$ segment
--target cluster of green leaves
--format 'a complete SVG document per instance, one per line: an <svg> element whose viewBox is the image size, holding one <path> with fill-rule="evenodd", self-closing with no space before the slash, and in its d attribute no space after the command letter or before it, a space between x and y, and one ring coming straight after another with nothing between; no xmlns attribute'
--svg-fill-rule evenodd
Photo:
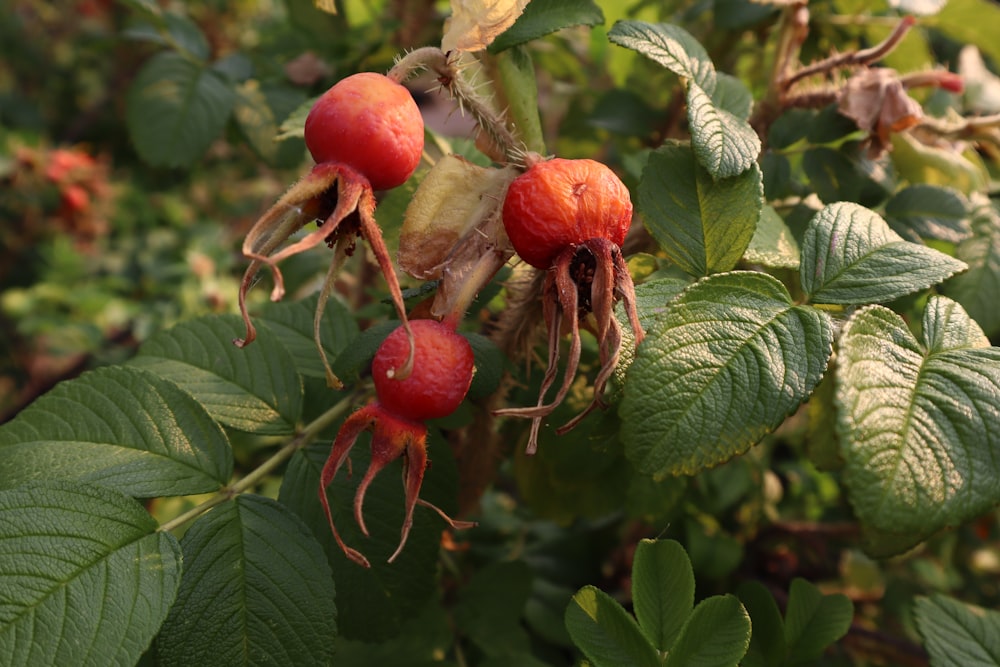
<svg viewBox="0 0 1000 667"><path fill-rule="evenodd" d="M726 667L738 665L779 667L813 663L825 649L847 632L853 617L853 604L842 594L825 595L804 579L794 579L788 598L784 620L771 593L759 582L746 582L737 594L716 595L694 604L695 580L690 561L683 547L675 541L641 540L636 549L632 571L632 600L635 618L604 591L589 585L576 593L566 611L566 622L570 635L595 667L609 667L617 665L704 665L708 667Z"/></svg>

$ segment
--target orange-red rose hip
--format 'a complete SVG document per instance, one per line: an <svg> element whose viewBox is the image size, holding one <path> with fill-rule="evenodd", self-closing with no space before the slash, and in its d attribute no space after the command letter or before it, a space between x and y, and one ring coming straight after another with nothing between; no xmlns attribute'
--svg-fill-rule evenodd
<svg viewBox="0 0 1000 667"><path fill-rule="evenodd" d="M556 158L536 163L510 184L503 206L504 225L513 247L525 262L541 270L550 268L558 254L567 247L592 239L606 239L620 247L631 224L632 206L627 188L609 167L587 158L573 160Z"/></svg>

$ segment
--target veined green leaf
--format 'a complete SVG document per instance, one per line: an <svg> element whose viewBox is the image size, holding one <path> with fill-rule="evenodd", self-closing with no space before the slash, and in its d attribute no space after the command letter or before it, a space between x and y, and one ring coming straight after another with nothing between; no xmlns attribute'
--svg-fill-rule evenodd
<svg viewBox="0 0 1000 667"><path fill-rule="evenodd" d="M130 88L126 104L126 119L130 137L143 160L155 166L181 167L193 164L221 134L228 120L235 101L235 93L223 76L210 68L172 52L162 52L151 59L144 65Z"/></svg>
<svg viewBox="0 0 1000 667"><path fill-rule="evenodd" d="M905 241L888 227L883 219L871 210L850 202L838 202L825 207L815 215L805 233L800 270L802 287L814 303L857 304L886 302L931 286L966 268L966 264L934 249Z"/></svg>
<svg viewBox="0 0 1000 667"><path fill-rule="evenodd" d="M917 624L934 667L994 667L1000 663L1000 612L966 604L940 594L918 598L915 604L915 615Z"/></svg>
<svg viewBox="0 0 1000 667"><path fill-rule="evenodd" d="M778 268L799 269L801 254L799 243L788 226L772 206L764 206L754 234L743 256L746 261L767 267Z"/></svg>
<svg viewBox="0 0 1000 667"><path fill-rule="evenodd" d="M954 243L958 243L971 235L969 202L961 193L950 188L921 184L906 187L897 193L886 203L885 214L887 222L895 231L908 240L918 242L922 239L934 239Z"/></svg>
<svg viewBox="0 0 1000 667"><path fill-rule="evenodd" d="M873 531L912 535L911 545L944 527L954 525L983 513L1000 501L1000 413L995 409L1000 392L1000 349L991 347L980 329L956 303L944 297L931 297L924 315L922 342L916 340L900 317L884 307L872 306L857 312L845 326L839 345L837 381L838 425L846 465L844 478L857 515ZM896 539L897 547L904 548L906 540Z"/></svg>
<svg viewBox="0 0 1000 667"><path fill-rule="evenodd" d="M790 664L807 664L818 659L826 648L846 634L853 619L853 605L848 597L842 594L825 595L813 584L802 578L795 578L791 585L785 617L785 643L787 647L787 658Z"/></svg>
<svg viewBox="0 0 1000 667"><path fill-rule="evenodd" d="M958 245L955 256L968 264L969 270L948 280L942 287L943 293L959 302L990 337L1000 333L1000 310L997 306L1000 301L1000 211L988 204L983 204L978 210L973 221L973 235Z"/></svg>
<svg viewBox="0 0 1000 667"><path fill-rule="evenodd" d="M717 82L716 88L711 97L714 106L731 114L741 121L747 121L751 114L754 102L752 94L745 84L738 78L722 72L716 72Z"/></svg>
<svg viewBox="0 0 1000 667"><path fill-rule="evenodd" d="M615 667L623 665L632 665L638 667L654 667L661 664L655 649L641 632L634 618L617 602L607 594L593 586L585 586L574 595L566 610L565 617L566 626L574 642L595 667Z"/></svg>
<svg viewBox="0 0 1000 667"><path fill-rule="evenodd" d="M761 148L760 138L746 121L715 105L708 93L694 83L689 83L687 93L687 110L693 148L700 164L717 180L734 177L756 166L756 160Z"/></svg>
<svg viewBox="0 0 1000 667"><path fill-rule="evenodd" d="M640 628L646 637L658 651L665 652L670 650L680 633L694 606L695 580L690 560L684 549L678 542L671 540L641 540L636 549L632 574L632 594L634 609Z"/></svg>
<svg viewBox="0 0 1000 667"><path fill-rule="evenodd" d="M67 482L32 483L0 493L0 663L10 666L135 664L153 639L175 598L180 577L181 550L172 535L156 531L156 523L138 502L110 489Z"/></svg>
<svg viewBox="0 0 1000 667"><path fill-rule="evenodd" d="M344 470L334 479L327 492L338 531L348 545L362 551L372 564L368 570L347 559L334 540L318 497L320 473L330 451L330 443L313 445L297 453L290 462L279 493L279 501L300 516L312 530L325 552L335 580L338 609L352 611L337 619L340 637L379 643L394 636L408 617L421 608L435 592L441 533L446 524L431 509L416 507L413 526L405 548L392 564L386 562L398 544L404 511L404 495L401 480L401 460L394 461L375 477L365 497L364 516L371 536L365 537L353 519L352 505L358 481L370 462L370 436L363 434L349 455L355 475L349 478ZM453 513L457 491L457 471L449 447L432 428L429 435L429 456L431 463L427 470L420 496L449 513Z"/></svg>
<svg viewBox="0 0 1000 667"><path fill-rule="evenodd" d="M665 315L650 327L630 369L620 412L623 422L622 433L626 454L640 471L660 478L672 474L692 474L744 452L777 426L807 398L824 373L832 346L833 330L828 315L808 306L794 306L785 287L772 276L754 272L734 272L716 275L694 284L672 302Z"/></svg>
<svg viewBox="0 0 1000 667"><path fill-rule="evenodd" d="M184 572L175 603L157 639L158 658L163 665L254 664L317 665L329 663L336 634L336 613L333 578L324 553L307 526L294 514L275 501L258 496L244 495L216 508L195 522L180 541L184 556Z"/></svg>
<svg viewBox="0 0 1000 667"><path fill-rule="evenodd" d="M650 154L638 190L638 205L648 230L676 264L691 275L700 276L733 269L752 239L763 204L762 174L756 164L738 176L717 181L697 162L691 147L681 144L668 144Z"/></svg>
<svg viewBox="0 0 1000 667"><path fill-rule="evenodd" d="M232 455L225 433L193 398L166 380L134 367L105 367L59 385L20 413L15 419L0 428L0 487L9 488L31 480L64 479L101 485L135 497L145 498L210 492L227 483L232 473Z"/></svg>
<svg viewBox="0 0 1000 667"><path fill-rule="evenodd" d="M704 47L689 33L679 26L663 23L655 24L643 21L622 20L615 23L608 33L608 37L611 42L638 52L679 76L696 84L710 96L714 94L716 86L716 71Z"/></svg>
<svg viewBox="0 0 1000 667"><path fill-rule="evenodd" d="M524 10L511 27L498 36L487 48L492 53L497 53L542 37L562 29L574 26L591 26L604 24L604 16L600 7L591 0L534 0L527 3Z"/></svg>
<svg viewBox="0 0 1000 667"><path fill-rule="evenodd" d="M294 433L302 409L303 387L292 357L273 333L267 328L259 328L256 342L242 349L235 347L231 341L244 334L242 321L235 315L205 317L184 322L151 337L140 348L138 354L130 363L155 373L175 383L195 397L215 419L232 428L261 434L284 435Z"/></svg>
<svg viewBox="0 0 1000 667"><path fill-rule="evenodd" d="M266 325L279 339L295 360L295 366L300 374L308 377L325 378L326 374L313 337L314 318L318 296L314 295L297 302L271 302L261 309L258 320ZM327 301L320 325L320 339L328 359L335 359L359 333L357 323L345 305L335 297Z"/></svg>
<svg viewBox="0 0 1000 667"><path fill-rule="evenodd" d="M714 596L701 601L687 620L665 663L666 667L736 667L749 648L751 633L751 620L744 607L736 596L729 594L722 596Z"/></svg>

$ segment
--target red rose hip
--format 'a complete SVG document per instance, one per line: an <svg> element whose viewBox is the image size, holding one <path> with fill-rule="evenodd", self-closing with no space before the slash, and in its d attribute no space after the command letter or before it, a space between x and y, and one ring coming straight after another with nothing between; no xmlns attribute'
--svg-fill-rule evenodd
<svg viewBox="0 0 1000 667"><path fill-rule="evenodd" d="M471 383L474 364L474 356L468 341L449 327L434 320L415 320L410 322L415 343L412 372L403 380L393 378L393 370L402 366L410 352L410 342L404 329L398 328L385 339L375 355L372 366L372 372L379 402L389 411L399 416L416 421L438 418L451 414L463 400Z"/></svg>
<svg viewBox="0 0 1000 667"><path fill-rule="evenodd" d="M417 167L423 150L424 128L420 112L410 93L405 87L378 73L362 72L348 77L338 82L319 98L308 115L305 124L305 142L315 161L320 164L330 162L349 166L366 178L374 189L381 190L399 186L409 178Z"/></svg>

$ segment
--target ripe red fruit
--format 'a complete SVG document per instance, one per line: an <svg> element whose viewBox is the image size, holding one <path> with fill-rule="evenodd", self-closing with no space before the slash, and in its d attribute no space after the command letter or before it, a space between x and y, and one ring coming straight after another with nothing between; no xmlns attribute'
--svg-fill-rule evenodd
<svg viewBox="0 0 1000 667"><path fill-rule="evenodd" d="M402 380L393 378L394 370L401 367L410 353L410 343L404 329L398 328L385 339L375 355L372 366L372 373L379 402L389 411L403 418L419 421L443 417L452 413L462 401L471 383L474 365L473 353L467 339L446 326L434 320L415 320L410 323L415 343L413 369L409 376Z"/></svg>
<svg viewBox="0 0 1000 667"><path fill-rule="evenodd" d="M387 189L404 183L418 166L423 146L423 122L419 111L408 90L389 77L374 73L359 73L343 79L321 96L310 111L305 124L305 142L317 162L309 174L295 184L256 222L244 240L242 253L252 261L244 274L239 293L239 305L247 334L233 343L242 347L253 341L257 333L247 310L246 296L262 266L270 266L275 280L271 300L281 300L285 290L278 261L324 243L334 250L334 258L317 302L316 322L320 321L328 297L332 293L341 261L353 252L358 235L367 241L379 265L400 319L408 327L401 289L374 213L377 202L372 189ZM322 346L317 342L330 387L343 387L329 366ZM298 240L292 240L295 234L315 221L318 227ZM410 371L412 356L400 368L403 376Z"/></svg>
<svg viewBox="0 0 1000 667"><path fill-rule="evenodd" d="M550 268L558 254L568 246L580 244L590 239L603 238L620 247L631 224L632 208L628 190L618 177L605 165L589 159L572 160L556 158L536 163L510 184L503 206L504 225L513 247L525 262L541 270Z"/></svg>
<svg viewBox="0 0 1000 667"><path fill-rule="evenodd" d="M466 339L454 331L453 327L431 320L417 320L410 323L413 339L413 370L406 378L396 379L395 369L399 368L411 352L410 339L402 326L391 333L377 350L373 363L373 370L377 399L352 414L341 427L321 474L320 498L334 537L347 557L366 568L371 563L358 551L345 545L335 526L326 490L345 461L350 471L349 453L361 432L372 431L370 465L356 491L353 506L355 519L364 535L368 535L362 512L364 496L374 477L388 464L400 457L404 459L405 516L398 547L389 559L391 563L404 547L412 524L415 505L420 504L435 510L454 529L468 528L475 524L453 520L437 507L418 497L428 460L426 446L427 427L421 421L449 415L463 400L471 383L474 367L471 347Z"/></svg>
<svg viewBox="0 0 1000 667"><path fill-rule="evenodd" d="M363 71L338 82L321 96L313 106L305 121L305 144L317 163L333 162L351 167L365 177L374 189L381 190L399 186L411 176L418 164L423 150L424 128L421 114L409 91L405 87L381 74Z"/></svg>
<svg viewBox="0 0 1000 667"><path fill-rule="evenodd" d="M620 247L630 226L632 207L627 188L610 169L595 161L555 159L542 161L536 156L529 156L529 168L510 184L503 206L503 223L512 245L525 262L547 272L542 295L544 316L549 333L549 359L536 407L498 409L494 414L530 418L532 422L526 452L535 453L540 424L566 397L579 365L582 347L580 327L591 330L597 339L601 366L594 381L593 398L589 406L556 433L562 433L570 429L595 407L603 407L603 390L618 364L622 343L622 328L614 314L615 301L622 298L637 346L644 337L636 308L634 287ZM561 386L551 402L545 403L546 394L556 380L561 335L565 323L571 335L569 357Z"/></svg>

